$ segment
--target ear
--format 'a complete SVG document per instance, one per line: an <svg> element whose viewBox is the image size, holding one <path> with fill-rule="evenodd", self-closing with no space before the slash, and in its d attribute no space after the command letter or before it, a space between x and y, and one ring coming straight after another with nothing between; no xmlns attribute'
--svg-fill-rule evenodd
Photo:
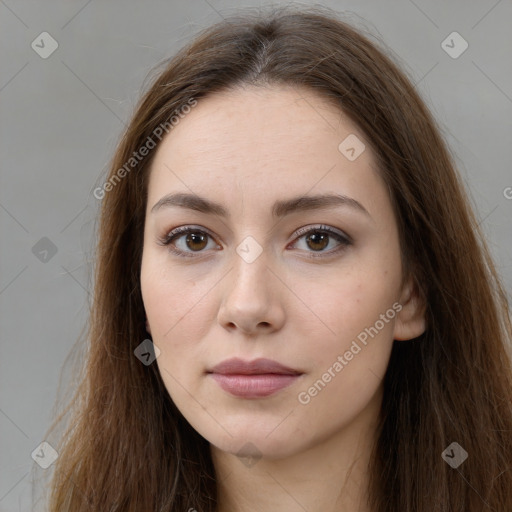
<svg viewBox="0 0 512 512"><path fill-rule="evenodd" d="M408 340L416 338L425 332L426 326L426 321L425 317L426 305L423 295L421 294L415 281L412 274L403 288L399 302L402 308L397 314L394 327L394 340Z"/></svg>

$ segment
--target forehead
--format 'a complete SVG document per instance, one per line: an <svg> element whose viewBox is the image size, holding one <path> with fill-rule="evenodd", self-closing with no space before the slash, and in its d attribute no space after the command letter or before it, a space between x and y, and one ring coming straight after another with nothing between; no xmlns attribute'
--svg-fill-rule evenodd
<svg viewBox="0 0 512 512"><path fill-rule="evenodd" d="M252 87L217 92L202 99L180 121L161 142L152 164L149 186L149 201L159 200L159 194L177 190L207 195L215 188L217 194L243 192L245 199L265 193L271 200L289 195L305 194L312 188L317 194L335 190L341 193L361 194L356 189L380 184L373 156L368 144L358 157L351 161L339 150L345 140L360 142L359 152L363 146L364 136L358 127L334 104L307 88L286 86Z"/></svg>
<svg viewBox="0 0 512 512"><path fill-rule="evenodd" d="M249 154L284 153L289 152L289 158L322 153L341 136L360 132L345 114L324 98L307 89L288 86L275 86L271 87L248 87L218 92L199 100L196 106L187 113L164 139L158 152L179 149L189 152L188 157L197 158L203 157L205 153L233 157L238 160L243 158L242 150ZM324 145L320 143L328 135Z"/></svg>

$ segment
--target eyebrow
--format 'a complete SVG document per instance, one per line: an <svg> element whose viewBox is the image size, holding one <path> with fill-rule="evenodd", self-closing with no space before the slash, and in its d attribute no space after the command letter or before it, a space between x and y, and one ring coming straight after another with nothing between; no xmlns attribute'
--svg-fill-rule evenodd
<svg viewBox="0 0 512 512"><path fill-rule="evenodd" d="M350 197L339 194L323 194L311 196L301 196L289 199L276 201L272 208L272 216L278 218L297 212L309 210L330 209L341 206L348 206L363 213L371 218L369 213L360 202ZM177 207L185 208L207 214L211 214L226 218L230 217L229 212L220 204L205 198L194 194L184 193L171 193L161 198L151 209L151 213L155 213L164 208Z"/></svg>

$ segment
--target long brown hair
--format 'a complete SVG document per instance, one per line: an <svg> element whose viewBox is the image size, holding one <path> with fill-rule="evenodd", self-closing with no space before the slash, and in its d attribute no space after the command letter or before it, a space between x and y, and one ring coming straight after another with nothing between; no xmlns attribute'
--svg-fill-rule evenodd
<svg viewBox="0 0 512 512"><path fill-rule="evenodd" d="M406 274L411 273L426 303L427 330L417 340L395 343L384 382L384 393L378 437L370 467L369 501L373 511L385 512L512 511L512 365L507 346L512 337L509 304L450 154L432 116L404 72L377 46L327 8L285 8L257 14L248 12L233 16L203 31L188 46L167 62L139 103L114 156L102 200L86 358L78 387L66 410L52 428L69 413L68 428L59 441L50 497L50 511L187 511L190 507L200 512L216 510L216 480L208 443L188 424L169 397L155 363L145 367L134 355L134 350L147 337L140 285L140 274L148 173L155 150L127 169L126 163L171 117L193 99L199 101L213 92L242 85L287 85L307 87L323 96L357 123L371 145L393 200ZM469 454L467 460L455 469L443 460L442 452L455 441Z"/></svg>

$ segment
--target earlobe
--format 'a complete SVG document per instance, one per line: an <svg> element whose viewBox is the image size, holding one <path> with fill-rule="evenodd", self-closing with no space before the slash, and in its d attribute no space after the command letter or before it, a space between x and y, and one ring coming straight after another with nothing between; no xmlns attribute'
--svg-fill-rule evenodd
<svg viewBox="0 0 512 512"><path fill-rule="evenodd" d="M402 307L395 320L394 335L394 340L408 340L416 338L425 332L426 328L426 320L425 316L426 308L426 304L425 300L412 276L411 276L404 287L399 301Z"/></svg>

